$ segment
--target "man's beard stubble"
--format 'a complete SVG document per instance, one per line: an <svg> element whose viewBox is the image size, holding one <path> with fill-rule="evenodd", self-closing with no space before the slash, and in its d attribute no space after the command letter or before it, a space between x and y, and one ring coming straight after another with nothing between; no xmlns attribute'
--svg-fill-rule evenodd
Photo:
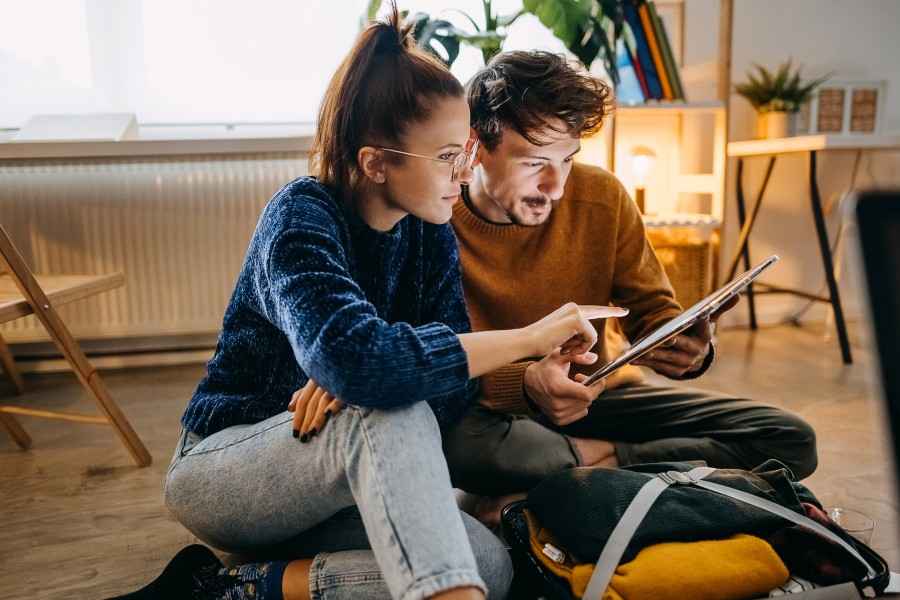
<svg viewBox="0 0 900 600"><path fill-rule="evenodd" d="M537 223L524 223L515 215L513 211L504 210L507 216L513 224L520 226L533 227L541 225L549 218L549 216L556 207L559 201L553 201L543 196L533 196L520 199L520 203L530 208L537 208L542 209L550 205L550 208L547 212L544 219Z"/></svg>

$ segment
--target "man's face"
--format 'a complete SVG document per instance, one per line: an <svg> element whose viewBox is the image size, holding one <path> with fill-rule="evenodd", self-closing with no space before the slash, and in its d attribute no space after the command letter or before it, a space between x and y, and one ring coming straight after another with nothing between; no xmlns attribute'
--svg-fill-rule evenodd
<svg viewBox="0 0 900 600"><path fill-rule="evenodd" d="M532 137L550 142L545 145L534 145L512 129L504 129L501 142L492 152L482 147L479 151L478 158L481 168L473 185L479 185L490 203L505 215L507 220L518 225L535 226L542 224L548 219L554 206L562 197L566 180L571 170L574 155L580 150L580 139L565 133L560 133L548 127Z"/></svg>

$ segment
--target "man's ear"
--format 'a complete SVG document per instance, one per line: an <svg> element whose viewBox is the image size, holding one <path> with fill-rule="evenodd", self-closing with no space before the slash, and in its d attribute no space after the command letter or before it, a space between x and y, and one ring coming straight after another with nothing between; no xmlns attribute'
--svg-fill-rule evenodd
<svg viewBox="0 0 900 600"><path fill-rule="evenodd" d="M471 166L473 168L481 163L481 159L482 153L486 151L483 144L479 143L479 146L477 150ZM470 139L479 140L478 133L474 128L470 128Z"/></svg>
<svg viewBox="0 0 900 600"><path fill-rule="evenodd" d="M360 169L363 175L372 181L378 184L382 184L386 182L385 163L383 153L380 149L370 146L364 146L359 149L357 156L357 161Z"/></svg>

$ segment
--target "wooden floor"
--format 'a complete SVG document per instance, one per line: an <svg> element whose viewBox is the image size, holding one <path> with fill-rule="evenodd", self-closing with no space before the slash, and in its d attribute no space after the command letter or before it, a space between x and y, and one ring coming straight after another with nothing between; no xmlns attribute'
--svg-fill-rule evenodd
<svg viewBox="0 0 900 600"><path fill-rule="evenodd" d="M106 383L155 458L152 467L137 470L108 427L22 419L36 444L30 452L21 452L0 432L0 598L96 599L133 589L157 575L163 565L180 547L193 541L191 536L168 516L162 501L161 483L179 430L178 419L203 371L201 366L105 373ZM721 332L719 360L709 374L693 385L749 397L782 406L802 414L818 431L820 466L807 483L826 504L838 504L859 509L878 520L872 544L896 570L900 562L897 498L894 491L885 430L876 398L869 384L871 357L866 345L855 339L856 365L842 366L836 342L823 343L820 329L785 326L762 330L754 334L740 330ZM19 401L24 405L71 410L91 408L72 376L56 375L29 379L30 392ZM12 390L0 384L0 394Z"/></svg>

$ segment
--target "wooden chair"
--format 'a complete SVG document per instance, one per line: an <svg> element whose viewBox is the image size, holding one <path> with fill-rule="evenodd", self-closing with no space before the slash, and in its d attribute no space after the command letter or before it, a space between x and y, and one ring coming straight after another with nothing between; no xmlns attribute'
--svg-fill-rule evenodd
<svg viewBox="0 0 900 600"><path fill-rule="evenodd" d="M4 229L0 225L0 324L34 313L72 368L80 382L93 397L104 416L96 416L35 409L0 404L0 424L22 449L31 447L31 439L13 415L17 414L40 418L59 419L73 422L111 425L137 465L142 467L152 464L151 456L116 403L110 396L99 374L93 367L57 313L55 307L122 286L125 280L122 273L97 276L76 275L54 276L34 276ZM0 337L0 364L19 394L23 393L24 385L6 343Z"/></svg>

